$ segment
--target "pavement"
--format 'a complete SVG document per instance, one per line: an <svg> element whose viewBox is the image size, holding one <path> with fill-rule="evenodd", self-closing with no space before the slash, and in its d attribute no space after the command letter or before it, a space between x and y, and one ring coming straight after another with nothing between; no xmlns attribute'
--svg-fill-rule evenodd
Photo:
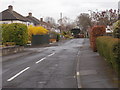
<svg viewBox="0 0 120 90"><path fill-rule="evenodd" d="M78 87L81 88L118 88L118 82L117 84L118 80L117 82L118 78L117 75L111 67L104 58L99 55L98 52L93 52L91 48L90 47L89 43L89 39L85 39L82 47L80 47L80 52L78 54L78 58L77 73Z"/></svg>

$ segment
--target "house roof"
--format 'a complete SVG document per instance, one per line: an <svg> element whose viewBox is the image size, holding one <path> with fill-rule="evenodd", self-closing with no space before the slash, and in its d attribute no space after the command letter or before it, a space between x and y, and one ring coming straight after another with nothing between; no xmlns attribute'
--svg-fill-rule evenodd
<svg viewBox="0 0 120 90"><path fill-rule="evenodd" d="M30 21L34 23L34 25L39 25L40 23L40 21L36 18L32 16L32 13L29 13L29 14L26 18L30 20Z"/></svg>
<svg viewBox="0 0 120 90"><path fill-rule="evenodd" d="M49 21L47 22L43 21L43 18L40 18L40 25L43 25L47 27L48 28L52 28L52 26Z"/></svg>
<svg viewBox="0 0 120 90"><path fill-rule="evenodd" d="M9 8L5 10L0 13L0 14L2 17L0 20L1 21L15 20L25 21L25 22L29 21L29 22L31 21L27 19L23 16L15 11L13 11L13 7L11 5L7 7Z"/></svg>

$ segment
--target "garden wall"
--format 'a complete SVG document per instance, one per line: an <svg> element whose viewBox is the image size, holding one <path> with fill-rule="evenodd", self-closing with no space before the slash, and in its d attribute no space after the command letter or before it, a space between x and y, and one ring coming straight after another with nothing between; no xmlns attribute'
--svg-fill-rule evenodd
<svg viewBox="0 0 120 90"><path fill-rule="evenodd" d="M24 50L24 46L10 46L8 47L0 48L0 49L2 52L2 56L7 55L14 54L15 53L22 52Z"/></svg>

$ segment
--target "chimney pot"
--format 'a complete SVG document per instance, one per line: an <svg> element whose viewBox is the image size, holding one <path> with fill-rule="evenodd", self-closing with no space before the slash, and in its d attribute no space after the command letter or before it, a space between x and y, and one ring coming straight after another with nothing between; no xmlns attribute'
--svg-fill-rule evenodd
<svg viewBox="0 0 120 90"><path fill-rule="evenodd" d="M43 22L43 18L40 18L40 21Z"/></svg>
<svg viewBox="0 0 120 90"><path fill-rule="evenodd" d="M8 8L10 11L13 11L13 6L11 5L9 5Z"/></svg>
<svg viewBox="0 0 120 90"><path fill-rule="evenodd" d="M29 16L32 16L32 13L29 13Z"/></svg>

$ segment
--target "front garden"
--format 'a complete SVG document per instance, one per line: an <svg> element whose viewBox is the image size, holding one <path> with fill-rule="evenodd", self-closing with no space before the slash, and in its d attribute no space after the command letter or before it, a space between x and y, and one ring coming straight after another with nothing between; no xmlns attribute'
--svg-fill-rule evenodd
<svg viewBox="0 0 120 90"><path fill-rule="evenodd" d="M89 30L90 38L90 43L91 47L93 50L94 51L98 51L99 54L104 57L107 62L113 67L120 77L120 20L118 21L117 22L113 24L113 31L112 36L106 36L105 27L103 26L97 26L93 27Z"/></svg>
<svg viewBox="0 0 120 90"><path fill-rule="evenodd" d="M14 23L10 24L1 24L0 34L3 36L0 38L0 49L2 49L3 53L5 52L6 54L4 55L6 55L8 51L13 50L8 48L10 48L17 47L17 49L14 48L15 51L12 52L20 52L15 50L18 50L18 47L30 46L32 45L32 46L36 45L47 44L57 42L61 39L73 38L72 37L72 36L69 32L65 32L59 33L52 31L48 30L45 28L41 26L35 26L29 25L31 26L26 26L25 24L18 23ZM22 49L23 51L23 48ZM21 49L20 50L21 52ZM4 51L5 50L7 51Z"/></svg>

